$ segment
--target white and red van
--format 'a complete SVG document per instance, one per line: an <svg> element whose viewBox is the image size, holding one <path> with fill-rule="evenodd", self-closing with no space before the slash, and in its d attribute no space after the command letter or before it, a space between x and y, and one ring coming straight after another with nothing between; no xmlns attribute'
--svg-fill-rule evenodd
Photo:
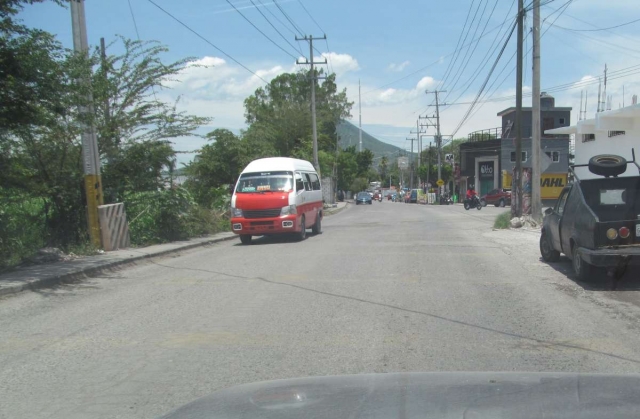
<svg viewBox="0 0 640 419"><path fill-rule="evenodd" d="M231 203L231 221L232 231L239 235L243 244L249 244L254 236L288 233L296 233L300 240L306 239L306 229L311 228L315 234L321 233L321 225L323 205L321 186L319 176L311 163L303 160L281 157L255 159L243 170L236 184Z"/></svg>

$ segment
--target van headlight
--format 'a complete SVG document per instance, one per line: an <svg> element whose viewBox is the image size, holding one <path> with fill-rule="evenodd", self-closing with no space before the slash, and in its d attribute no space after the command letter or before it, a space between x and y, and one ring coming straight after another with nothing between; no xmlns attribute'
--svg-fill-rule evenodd
<svg viewBox="0 0 640 419"><path fill-rule="evenodd" d="M281 214L279 215L284 216L293 214L297 214L297 212L296 205L288 205L290 206L286 206L281 209Z"/></svg>
<svg viewBox="0 0 640 419"><path fill-rule="evenodd" d="M232 218L233 217L243 217L243 213L242 209L237 208L233 207L231 207Z"/></svg>

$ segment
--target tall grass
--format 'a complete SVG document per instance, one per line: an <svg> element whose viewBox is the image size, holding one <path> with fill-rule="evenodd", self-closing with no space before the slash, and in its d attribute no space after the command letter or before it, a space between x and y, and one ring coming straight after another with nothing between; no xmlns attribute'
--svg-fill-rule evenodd
<svg viewBox="0 0 640 419"><path fill-rule="evenodd" d="M511 214L510 210L502 213L497 216L494 222L494 228L497 229L508 229L510 226Z"/></svg>

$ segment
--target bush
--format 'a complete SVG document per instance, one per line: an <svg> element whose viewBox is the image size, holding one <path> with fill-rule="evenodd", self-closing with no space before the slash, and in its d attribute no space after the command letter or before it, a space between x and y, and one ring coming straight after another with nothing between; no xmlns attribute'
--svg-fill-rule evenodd
<svg viewBox="0 0 640 419"><path fill-rule="evenodd" d="M46 245L44 201L40 199L16 197L13 203L5 199L0 205L0 269L17 265Z"/></svg>
<svg viewBox="0 0 640 419"><path fill-rule="evenodd" d="M177 187L172 189L149 192L130 193L125 196L125 207L127 214L132 245L146 245L186 239L192 237L215 233L228 228L228 218L226 211L209 209L199 206L193 199L190 193L185 188Z"/></svg>
<svg viewBox="0 0 640 419"><path fill-rule="evenodd" d="M494 222L494 228L497 229L507 229L510 227L511 213L510 211L506 211L501 214L499 214L496 218Z"/></svg>

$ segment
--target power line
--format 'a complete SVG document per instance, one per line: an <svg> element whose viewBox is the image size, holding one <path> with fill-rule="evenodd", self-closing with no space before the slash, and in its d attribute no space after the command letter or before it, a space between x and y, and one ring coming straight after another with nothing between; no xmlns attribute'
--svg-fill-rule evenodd
<svg viewBox="0 0 640 419"><path fill-rule="evenodd" d="M327 34L313 17L312 15L304 5L301 0L298 0L298 2L310 18L320 30L323 34ZM332 64L331 60L329 56L330 51L331 51L328 44L328 41L325 37L325 42L327 49L327 57L326 57L330 67L332 73L335 73Z"/></svg>
<svg viewBox="0 0 640 419"><path fill-rule="evenodd" d="M442 80L437 87L437 89L444 87L444 83L445 83L448 77L450 70L455 63L455 61L459 55L459 51L460 51L462 47L459 50L459 46L465 31L469 17L473 9L473 4L476 2L473 0L471 4L464 23L463 28L458 39L454 53L454 57L450 60L448 65L446 69Z"/></svg>
<svg viewBox="0 0 640 419"><path fill-rule="evenodd" d="M274 41L267 35L261 30L249 19L228 0L226 0L228 4L232 6L244 19L260 33L274 45L285 53L290 56L295 60L298 58L287 51Z"/></svg>
<svg viewBox="0 0 640 419"><path fill-rule="evenodd" d="M204 37L166 10L164 9L152 0L147 0L152 4L188 30L208 44L234 62L239 65L244 69L249 72L255 76L259 79L268 84L268 82L256 73L247 67L239 61L221 49Z"/></svg>
<svg viewBox="0 0 640 419"><path fill-rule="evenodd" d="M285 42L295 50L296 50L296 46L295 48L290 42L272 23L266 16L258 7L254 2L255 1L251 0L249 1L254 5L257 10L263 17L271 26L280 36ZM299 46L297 48L301 55L303 55L303 54Z"/></svg>
<svg viewBox="0 0 640 419"><path fill-rule="evenodd" d="M283 27L293 34L294 36L297 35L295 31L281 21L276 15L276 14L271 11L261 0L257 0L269 13L272 17L276 19L282 26Z"/></svg>
<svg viewBox="0 0 640 419"><path fill-rule="evenodd" d="M134 13L132 8L131 1L132 0L128 0L128 3L130 12L133 22L136 34L138 40L140 40L140 37L138 29L137 24Z"/></svg>
<svg viewBox="0 0 640 419"><path fill-rule="evenodd" d="M466 121L482 93L488 82L505 50L512 35L515 30L517 25L517 21L513 23L510 33L503 46L487 76L476 97L454 131L453 130L452 136L456 136L455 135Z"/></svg>
<svg viewBox="0 0 640 419"><path fill-rule="evenodd" d="M629 25L640 21L640 19L637 19L632 21L617 25L605 28L587 29L578 29L562 27L558 25L554 25L557 27L565 30L577 32L587 32L608 31L617 28Z"/></svg>
<svg viewBox="0 0 640 419"><path fill-rule="evenodd" d="M505 31L501 38L499 42L497 42L498 38L500 34L501 30L499 30L493 40L489 49L485 55L485 59L482 60L476 69L472 72L472 76L467 81L466 86L462 92L452 102L457 102L468 90L478 77L485 68L490 61L489 60L497 51L501 43L507 35L507 31ZM506 14L507 18L511 13L511 11L517 0L513 0L509 9ZM507 20L505 19L501 26L502 28L506 24ZM500 73L501 75L504 70L504 68ZM447 106L443 111L449 108ZM492 84L489 89L494 85Z"/></svg>
<svg viewBox="0 0 640 419"><path fill-rule="evenodd" d="M450 90L442 101L446 103L446 101L460 80L460 77L462 77L462 73L459 71L463 71L467 66L471 60L475 53L479 45L479 40L475 45L472 51L470 56L466 59L466 53L459 70L456 74L456 80L454 84L448 89ZM498 4L499 0L496 0L489 16L482 30L481 35L485 32L488 25L493 15ZM473 36L476 34L481 22L484 15L484 10L475 32ZM489 3L485 3L485 9L487 4ZM486 58L482 61L486 61L487 56ZM469 49L467 49L468 54ZM458 77L459 72L460 76Z"/></svg>
<svg viewBox="0 0 640 419"><path fill-rule="evenodd" d="M305 36L303 32L300 29L284 10L277 2L276 0L273 0L273 2L289 22L297 31L301 36Z"/></svg>

